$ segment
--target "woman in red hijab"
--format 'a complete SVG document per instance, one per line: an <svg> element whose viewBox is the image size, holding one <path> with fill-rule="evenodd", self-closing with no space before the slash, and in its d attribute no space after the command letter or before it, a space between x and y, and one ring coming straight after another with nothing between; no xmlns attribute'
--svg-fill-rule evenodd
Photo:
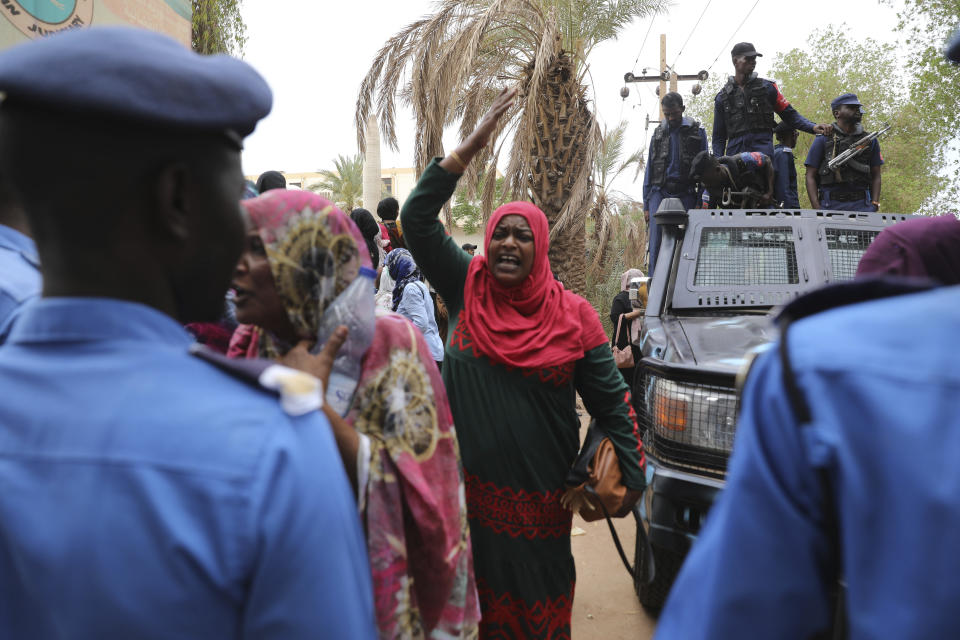
<svg viewBox="0 0 960 640"><path fill-rule="evenodd" d="M529 202L511 202L496 210L486 225L483 254L472 258L447 235L437 216L473 155L486 144L497 122L516 96L514 91L504 91L471 135L448 157L432 161L404 205L401 217L406 244L427 278L448 304L450 330L442 375L449 395L466 477L467 506L482 613L480 637L569 638L575 574L570 542L572 514L561 505L565 478L578 451L580 424L576 410L576 393L614 442L626 486L637 490L644 488L644 458L627 387L617 369L596 311L584 299L567 290L552 275L548 257L549 231L544 212Z"/></svg>

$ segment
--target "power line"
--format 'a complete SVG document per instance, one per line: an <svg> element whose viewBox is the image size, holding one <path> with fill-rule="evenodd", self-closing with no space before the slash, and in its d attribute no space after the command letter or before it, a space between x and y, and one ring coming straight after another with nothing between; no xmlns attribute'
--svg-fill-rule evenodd
<svg viewBox="0 0 960 640"><path fill-rule="evenodd" d="M651 31L657 15L658 15L662 7L662 1L657 3L657 7L651 20L646 33L642 42L633 66L632 67L631 71L635 70L638 62Z"/></svg>
<svg viewBox="0 0 960 640"><path fill-rule="evenodd" d="M756 0L740 24L734 31L718 53L716 57L707 70L710 71L719 58L726 49L726 48L742 27L758 4L760 0Z"/></svg>
<svg viewBox="0 0 960 640"><path fill-rule="evenodd" d="M712 2L712 0L707 0L706 4L694 26L692 28L688 37L684 42L676 56L672 65L671 64L671 69L675 68L677 62L698 26L702 20L707 10Z"/></svg>

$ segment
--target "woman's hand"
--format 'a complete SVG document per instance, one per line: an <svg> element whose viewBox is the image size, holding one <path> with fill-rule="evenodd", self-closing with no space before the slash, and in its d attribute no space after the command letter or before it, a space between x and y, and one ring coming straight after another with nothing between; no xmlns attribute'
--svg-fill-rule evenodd
<svg viewBox="0 0 960 640"><path fill-rule="evenodd" d="M487 145L501 118L513 105L517 95L517 90L514 86L503 90L497 97L486 114L482 117L474 131L453 151L440 162L440 166L451 173L460 174L465 171L467 165L479 151Z"/></svg>
<svg viewBox="0 0 960 640"><path fill-rule="evenodd" d="M341 325L334 332L318 355L309 353L314 342L308 340L302 340L285 355L278 359L279 363L312 375L321 380L324 393L326 392L332 367L337 353L344 343L348 334L348 327ZM322 411L329 421L345 469L356 494L358 484L357 475L357 458L359 446L359 438L354 428L342 417L334 411L328 403L324 402Z"/></svg>
<svg viewBox="0 0 960 640"><path fill-rule="evenodd" d="M310 340L302 340L286 354L278 359L279 364L311 374L322 381L324 392L328 385L330 373L337 353L344 343L348 334L347 326L340 325L334 332L319 354L311 354L310 350L314 343Z"/></svg>
<svg viewBox="0 0 960 640"><path fill-rule="evenodd" d="M516 87L511 87L503 90L494 101L487 113L482 117L474 131L465 139L465 144L469 144L478 151L487 145L492 134L495 130L500 119L507 110L514 104L517 93Z"/></svg>

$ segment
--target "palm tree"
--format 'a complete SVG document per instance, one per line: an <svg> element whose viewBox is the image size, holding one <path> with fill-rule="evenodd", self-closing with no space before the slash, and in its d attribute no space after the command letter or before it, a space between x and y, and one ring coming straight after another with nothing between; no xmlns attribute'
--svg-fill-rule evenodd
<svg viewBox="0 0 960 640"><path fill-rule="evenodd" d="M594 199L589 213L594 222L593 239L594 250L590 266L591 275L596 277L606 262L613 221L622 204L631 204L630 200L612 191L612 182L630 167L635 167L634 182L639 177L639 173L644 167L643 152L639 149L623 159L627 122L621 122L616 128L604 132L594 163L594 173L593 177ZM630 229L630 235L643 234L641 229ZM622 222L629 225L629 221Z"/></svg>
<svg viewBox="0 0 960 640"><path fill-rule="evenodd" d="M314 191L329 191L335 203L347 213L362 204L363 182L363 158L361 154L357 154L352 157L340 155L334 161L334 170L323 170L319 173L324 177L321 182L312 187Z"/></svg>
<svg viewBox="0 0 960 640"><path fill-rule="evenodd" d="M568 287L583 294L585 287L585 218L590 208L592 163L601 140L600 129L587 101L587 59L594 45L613 37L636 17L652 14L664 0L441 0L435 13L411 24L392 37L378 53L360 89L356 118L360 148L364 148L364 124L371 113L377 114L385 142L396 150L395 113L397 97L412 108L416 120L415 165L419 174L433 156L443 155L442 134L446 126L458 124L462 137L471 132L494 98L507 86L519 86L520 96L513 108L501 119L498 132L469 168L463 182L472 186L488 164L497 164L507 132L512 134L505 190L513 199L530 199L545 212L551 225L551 266ZM483 217L489 216L496 182L489 178L482 184ZM409 80L401 86L401 79L409 65Z"/></svg>

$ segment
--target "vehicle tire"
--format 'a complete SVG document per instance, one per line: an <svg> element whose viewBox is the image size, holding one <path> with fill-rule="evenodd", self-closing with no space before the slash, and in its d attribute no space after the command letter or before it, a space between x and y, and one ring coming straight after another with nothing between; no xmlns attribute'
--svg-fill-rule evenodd
<svg viewBox="0 0 960 640"><path fill-rule="evenodd" d="M684 560L684 556L668 550L653 545L652 550L654 562L654 580L648 584L641 579L636 579L634 585L639 601L647 612L656 615L662 609L674 581ZM638 569L637 576L641 576L645 573L646 555L637 551L635 555L635 565Z"/></svg>

